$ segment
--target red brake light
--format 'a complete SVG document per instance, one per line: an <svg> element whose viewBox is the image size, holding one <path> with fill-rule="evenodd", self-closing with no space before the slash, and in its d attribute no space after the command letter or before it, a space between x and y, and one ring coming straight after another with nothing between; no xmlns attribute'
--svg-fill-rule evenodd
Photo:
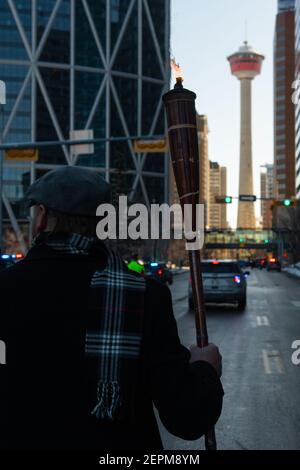
<svg viewBox="0 0 300 470"><path fill-rule="evenodd" d="M218 261L213 261L212 264L214 265L218 265L221 263Z"/></svg>
<svg viewBox="0 0 300 470"><path fill-rule="evenodd" d="M157 272L158 275L161 276L163 275L163 270L162 269L158 269Z"/></svg>
<svg viewBox="0 0 300 470"><path fill-rule="evenodd" d="M16 259L21 259L25 256L23 254L16 254Z"/></svg>
<svg viewBox="0 0 300 470"><path fill-rule="evenodd" d="M276 261L276 259L275 258L271 258L270 261L271 263L275 263Z"/></svg>

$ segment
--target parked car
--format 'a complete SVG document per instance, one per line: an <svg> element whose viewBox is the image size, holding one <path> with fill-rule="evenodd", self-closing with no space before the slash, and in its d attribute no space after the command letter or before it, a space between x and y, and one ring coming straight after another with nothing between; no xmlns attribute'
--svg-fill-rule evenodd
<svg viewBox="0 0 300 470"><path fill-rule="evenodd" d="M150 262L152 263L147 263L144 265L145 269L145 276L154 278L160 282L167 283L170 285L173 283L173 275L171 271L166 265L165 263L157 262Z"/></svg>
<svg viewBox="0 0 300 470"><path fill-rule="evenodd" d="M281 272L281 265L280 261L276 258L272 258L268 260L267 267L267 271L270 271L275 270L279 272Z"/></svg>
<svg viewBox="0 0 300 470"><path fill-rule="evenodd" d="M225 261L209 260L201 263L203 277L204 297L206 303L237 303L237 307L239 311L244 311L247 303L247 284L246 277L251 274L248 272L243 272L238 262L236 261ZM191 281L189 287L189 307L191 311L194 306Z"/></svg>

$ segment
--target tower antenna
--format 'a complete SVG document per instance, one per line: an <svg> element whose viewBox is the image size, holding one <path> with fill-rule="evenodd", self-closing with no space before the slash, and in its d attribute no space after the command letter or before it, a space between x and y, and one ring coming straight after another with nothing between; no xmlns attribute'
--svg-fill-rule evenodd
<svg viewBox="0 0 300 470"><path fill-rule="evenodd" d="M245 21L245 41L244 41L246 45L248 42L248 27L247 18Z"/></svg>

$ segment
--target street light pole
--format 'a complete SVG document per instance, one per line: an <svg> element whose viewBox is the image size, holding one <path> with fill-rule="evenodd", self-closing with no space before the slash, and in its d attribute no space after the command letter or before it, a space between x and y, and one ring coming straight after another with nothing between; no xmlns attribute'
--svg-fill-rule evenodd
<svg viewBox="0 0 300 470"><path fill-rule="evenodd" d="M3 203L2 197L3 189L3 150L0 150L0 254L3 246L3 209L2 211ZM4 126L4 106L6 103L6 87L5 82L0 80L0 144L2 143Z"/></svg>

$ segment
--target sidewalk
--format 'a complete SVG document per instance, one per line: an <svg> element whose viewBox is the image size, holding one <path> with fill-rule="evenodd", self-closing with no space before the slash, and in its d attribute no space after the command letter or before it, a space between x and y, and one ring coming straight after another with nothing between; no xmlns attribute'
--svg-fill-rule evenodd
<svg viewBox="0 0 300 470"><path fill-rule="evenodd" d="M300 262L299 262L294 265L291 265L285 268L283 268L283 272L287 273L296 278L300 278Z"/></svg>

